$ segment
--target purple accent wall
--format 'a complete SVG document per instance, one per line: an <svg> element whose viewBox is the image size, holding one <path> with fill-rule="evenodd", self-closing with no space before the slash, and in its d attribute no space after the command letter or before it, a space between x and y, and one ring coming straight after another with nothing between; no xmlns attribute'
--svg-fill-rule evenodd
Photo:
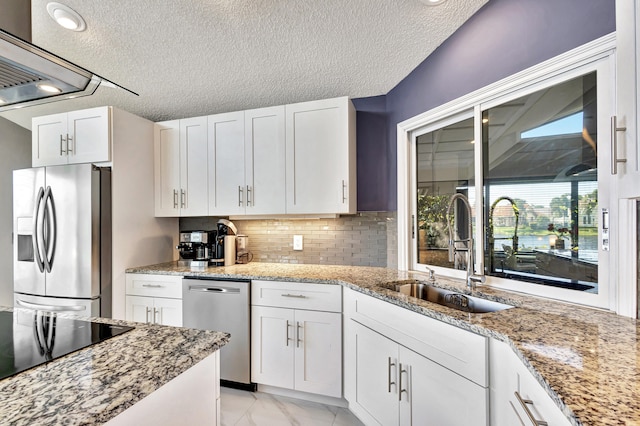
<svg viewBox="0 0 640 426"><path fill-rule="evenodd" d="M357 211L385 211L387 204L390 180L388 162L388 145L387 141L388 127L386 108L386 96L382 95L374 97L353 99L354 107L356 108L357 146Z"/></svg>
<svg viewBox="0 0 640 426"><path fill-rule="evenodd" d="M369 175L358 172L358 210L397 210L396 185L396 128L398 123L489 84L600 37L615 31L615 2L611 0L491 0L473 16L413 71L386 95L387 132L386 137L386 164L381 165L382 160L373 155L358 157L358 167L368 171L374 169L388 179L382 186L387 192L384 197L379 194L372 195L369 191ZM369 150L369 143L373 144L375 152L379 152L382 142L374 137L358 143L358 149ZM362 132L374 133L360 128L370 126L368 119L362 122L358 122L358 138ZM357 110L359 104L354 100Z"/></svg>

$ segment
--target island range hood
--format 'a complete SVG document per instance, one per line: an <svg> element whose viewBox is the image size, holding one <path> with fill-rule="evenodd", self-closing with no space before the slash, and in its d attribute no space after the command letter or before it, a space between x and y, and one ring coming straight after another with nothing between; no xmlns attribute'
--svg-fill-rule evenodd
<svg viewBox="0 0 640 426"><path fill-rule="evenodd" d="M133 94L137 94L70 62L13 35L0 29L0 112L12 109L84 96L93 94L101 83L114 87L119 87Z"/></svg>

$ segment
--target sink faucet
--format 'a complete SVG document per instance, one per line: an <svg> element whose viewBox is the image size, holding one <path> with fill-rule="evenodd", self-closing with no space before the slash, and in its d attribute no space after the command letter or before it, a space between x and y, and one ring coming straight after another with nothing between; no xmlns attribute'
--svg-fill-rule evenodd
<svg viewBox="0 0 640 426"><path fill-rule="evenodd" d="M432 269L426 266L423 266L428 270L429 274L428 282L432 284L436 282L435 275L435 271Z"/></svg>
<svg viewBox="0 0 640 426"><path fill-rule="evenodd" d="M466 276L466 282L467 286L470 291L474 290L477 282L484 283L487 278L483 275L474 274L473 263L473 255L474 251L473 238L472 209L467 197L461 193L457 193L452 196L448 206L446 218L449 232L449 261L454 263L455 253L463 251L467 253ZM457 199L462 201L465 207L468 217L468 238L460 240L455 240L454 231L450 219L451 209ZM455 244L461 242L466 243L467 247L465 248L457 248Z"/></svg>

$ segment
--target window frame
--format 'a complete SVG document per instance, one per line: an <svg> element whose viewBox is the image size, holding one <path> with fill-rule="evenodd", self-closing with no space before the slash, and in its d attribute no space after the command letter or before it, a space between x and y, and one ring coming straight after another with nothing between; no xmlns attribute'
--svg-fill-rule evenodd
<svg viewBox="0 0 640 426"><path fill-rule="evenodd" d="M599 147L604 148L598 151L599 187L602 178L609 194L599 198L599 209L608 208L612 219L612 235L614 239L618 207L616 185L609 176L610 152L607 148L607 138L601 137L608 134L608 111L615 112L615 89L614 85L615 79L615 34L610 34L566 53L398 124L397 128L398 142L398 269L426 272L427 266L435 270L437 274L454 278L465 278L465 272L452 269L418 264L416 250L417 244L416 193L417 193L415 153L417 136L469 117L473 111L475 140L481 140L482 125L481 120L482 111L593 71L597 72L599 101L605 108L598 116ZM613 243L608 256L599 256L599 281L605 280L596 295L582 292L545 286L491 276L487 276L487 285L498 288L518 291L540 296L617 311L618 302L615 296L618 292L616 268L612 268L616 254L616 245ZM483 195L482 144L475 144L476 222L475 239L475 271L484 271L484 238ZM602 91L605 95L600 99Z"/></svg>

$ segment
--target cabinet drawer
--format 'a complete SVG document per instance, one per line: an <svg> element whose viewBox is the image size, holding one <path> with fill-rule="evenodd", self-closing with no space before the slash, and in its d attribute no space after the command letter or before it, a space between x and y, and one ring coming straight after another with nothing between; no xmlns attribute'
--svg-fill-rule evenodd
<svg viewBox="0 0 640 426"><path fill-rule="evenodd" d="M126 294L130 295L145 296L162 297L167 298L182 299L182 276L164 275L138 274L126 274Z"/></svg>
<svg viewBox="0 0 640 426"><path fill-rule="evenodd" d="M487 370L488 356L488 339L484 337L390 303L349 289L344 289L344 297L345 301L344 312L347 317L375 330L389 338L478 384L484 387L488 386Z"/></svg>
<svg viewBox="0 0 640 426"><path fill-rule="evenodd" d="M342 312L342 295L341 286L328 284L302 283L271 281L254 280L252 283L252 293L251 297L252 305L267 306L335 312Z"/></svg>

